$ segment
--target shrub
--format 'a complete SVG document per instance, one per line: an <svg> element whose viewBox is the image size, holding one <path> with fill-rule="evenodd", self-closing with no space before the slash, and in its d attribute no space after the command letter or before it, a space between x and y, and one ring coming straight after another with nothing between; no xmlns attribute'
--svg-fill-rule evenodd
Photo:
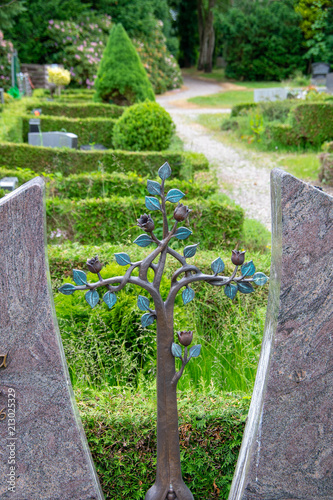
<svg viewBox="0 0 333 500"><path fill-rule="evenodd" d="M59 131L66 131L78 135L78 143L79 147L84 144L96 143L100 143L107 147L112 148L112 144L113 131L116 120L111 118L84 118L80 119L72 118L68 118L61 116L44 116L42 115L39 117L41 122L40 127L42 132ZM23 140L28 141L29 121L31 116L22 116L23 124Z"/></svg>
<svg viewBox="0 0 333 500"><path fill-rule="evenodd" d="M0 29L0 86L6 90L8 90L11 86L11 60L13 52L13 46L12 42L4 39L3 33Z"/></svg>
<svg viewBox="0 0 333 500"><path fill-rule="evenodd" d="M237 79L256 80L283 80L297 69L305 69L305 63L302 57L303 47L303 36L299 26L300 16L295 12L292 0L271 1L267 0L250 2L245 0L241 2L235 7L230 8L226 13L220 14L219 29L221 40L219 44L223 44L225 58L227 63L226 76Z"/></svg>
<svg viewBox="0 0 333 500"><path fill-rule="evenodd" d="M326 141L333 139L333 103L327 102L311 102L299 104L293 111L292 118L292 124L299 138L304 140L309 143L318 147Z"/></svg>
<svg viewBox="0 0 333 500"><path fill-rule="evenodd" d="M33 103L27 105L27 110L31 110L35 108L41 108L43 115L54 116L64 116L68 118L117 118L122 115L124 108L120 106L98 103L80 103L80 104L61 102L34 101ZM65 98L67 98L67 94Z"/></svg>
<svg viewBox="0 0 333 500"><path fill-rule="evenodd" d="M138 174L155 176L158 168L166 161L171 163L174 176L182 176L185 170L188 177L195 171L208 170L208 161L203 154L188 152L140 152L110 151L83 151L64 148L55 148L37 147L26 144L0 143L0 155L1 163L9 168L24 168L28 165L33 165L34 170L38 173L42 172L51 173L60 172L65 175L102 170L106 172L137 172Z"/></svg>
<svg viewBox="0 0 333 500"><path fill-rule="evenodd" d="M155 99L154 93L144 68L136 51L133 45L121 24L117 24L112 28L98 71L95 84L96 92L96 98L106 102L112 101L116 104L123 105L128 105L143 101L147 99L154 101Z"/></svg>
<svg viewBox="0 0 333 500"><path fill-rule="evenodd" d="M243 111L248 111L248 110L257 106L259 104L255 103L245 103L243 104L234 105L231 111L230 118L234 118L239 116L243 114L245 112Z"/></svg>
<svg viewBox="0 0 333 500"><path fill-rule="evenodd" d="M267 125L265 132L266 140L271 143L281 145L285 147L294 146L300 146L302 143L301 139L298 136L296 132L291 125L287 124L274 123Z"/></svg>
<svg viewBox="0 0 333 500"><path fill-rule="evenodd" d="M137 233L137 229L135 225L136 220L144 210L144 199L128 196L124 198L113 196L109 198L97 199L88 199L75 201L69 200L60 200L56 198L47 200L47 210L48 231L49 235L59 230L71 240L84 244L108 242L117 243L117 242L126 243L132 241ZM191 206L192 210L190 223L193 231L200 235L200 248L211 248L216 246L227 247L241 238L244 214L241 208L230 203L222 199L203 200L191 199ZM163 237L156 230L157 237Z"/></svg>
<svg viewBox="0 0 333 500"><path fill-rule="evenodd" d="M156 458L156 411L148 401L152 398L135 392L126 394L105 390L104 393L88 391L76 391L78 405L92 455L106 500L125 500L129 498L137 500L144 498L145 493L155 480ZM249 406L249 397L221 396L212 391L206 396L193 391L180 393L182 404L179 410L180 453L182 457L186 457L182 462L182 472L184 480L191 490L195 498L215 500L227 498L235 468Z"/></svg>
<svg viewBox="0 0 333 500"><path fill-rule="evenodd" d="M64 86L69 85L71 79L71 75L69 71L60 67L48 67L48 80L49 82L54 84L57 86Z"/></svg>
<svg viewBox="0 0 333 500"><path fill-rule="evenodd" d="M333 187L333 155L330 153L321 153L319 156L321 167L319 174L319 181L329 185Z"/></svg>
<svg viewBox="0 0 333 500"><path fill-rule="evenodd" d="M146 102L137 104L127 109L118 121L115 127L113 140L115 148L132 151L160 151L168 148L170 144L171 138L174 130L174 126L170 115L158 103L146 101Z"/></svg>

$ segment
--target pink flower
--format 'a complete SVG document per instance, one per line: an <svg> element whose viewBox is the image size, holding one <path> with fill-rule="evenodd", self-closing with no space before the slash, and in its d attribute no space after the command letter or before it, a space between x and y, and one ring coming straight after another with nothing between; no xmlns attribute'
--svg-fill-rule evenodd
<svg viewBox="0 0 333 500"><path fill-rule="evenodd" d="M53 25L54 24L54 20L49 20L49 24Z"/></svg>

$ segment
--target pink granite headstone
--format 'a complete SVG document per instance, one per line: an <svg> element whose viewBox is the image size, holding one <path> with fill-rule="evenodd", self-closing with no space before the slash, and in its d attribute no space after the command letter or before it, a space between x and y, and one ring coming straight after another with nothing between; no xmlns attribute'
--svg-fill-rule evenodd
<svg viewBox="0 0 333 500"><path fill-rule="evenodd" d="M249 413L229 500L333 500L333 198L317 189L276 168L271 176L272 196L272 262L267 316L261 354Z"/></svg>
<svg viewBox="0 0 333 500"><path fill-rule="evenodd" d="M103 500L103 496L90 454L86 439L76 407L55 315L46 254L45 235L44 184L40 178L36 178L0 200L0 405L0 500Z"/></svg>

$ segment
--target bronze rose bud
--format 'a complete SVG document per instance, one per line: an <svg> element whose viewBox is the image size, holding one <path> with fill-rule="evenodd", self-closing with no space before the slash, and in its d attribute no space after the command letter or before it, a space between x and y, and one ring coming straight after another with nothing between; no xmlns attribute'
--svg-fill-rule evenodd
<svg viewBox="0 0 333 500"><path fill-rule="evenodd" d="M87 266L89 271L93 273L98 274L101 270L103 266L102 265L99 261L98 256L94 256L96 257L87 260Z"/></svg>
<svg viewBox="0 0 333 500"><path fill-rule="evenodd" d="M193 331L179 331L177 333L180 344L184 346L189 346L191 343L193 339Z"/></svg>
<svg viewBox="0 0 333 500"><path fill-rule="evenodd" d="M190 209L186 206L181 203L178 203L178 204L174 211L174 219L178 221L183 221L187 218L189 214L192 210Z"/></svg>
<svg viewBox="0 0 333 500"><path fill-rule="evenodd" d="M154 229L154 222L150 215L144 214L143 215L142 214L138 220L137 218L137 225L142 229L147 232L152 232Z"/></svg>
<svg viewBox="0 0 333 500"><path fill-rule="evenodd" d="M241 265L244 263L245 255L245 251L243 251L233 250L232 253L231 260L234 265Z"/></svg>

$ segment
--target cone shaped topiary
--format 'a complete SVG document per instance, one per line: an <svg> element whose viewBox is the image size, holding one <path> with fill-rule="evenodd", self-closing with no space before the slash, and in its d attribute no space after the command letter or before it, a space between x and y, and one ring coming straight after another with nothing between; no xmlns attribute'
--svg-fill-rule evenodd
<svg viewBox="0 0 333 500"><path fill-rule="evenodd" d="M112 102L119 105L127 105L148 100L155 101L155 96L152 87L145 70L137 53L130 39L121 24L117 24L112 29L99 67L95 84L96 92L95 100L106 102Z"/></svg>

